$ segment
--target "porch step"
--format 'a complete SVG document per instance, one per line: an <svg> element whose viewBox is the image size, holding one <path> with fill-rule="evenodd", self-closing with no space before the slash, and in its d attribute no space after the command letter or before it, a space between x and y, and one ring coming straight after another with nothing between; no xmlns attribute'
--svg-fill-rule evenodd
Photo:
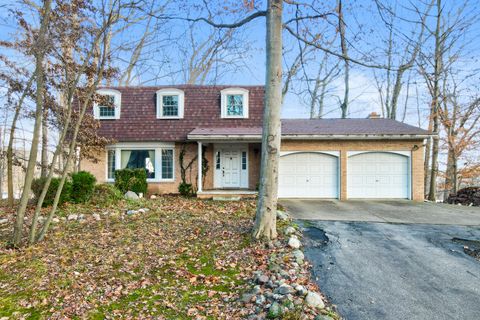
<svg viewBox="0 0 480 320"><path fill-rule="evenodd" d="M214 201L238 201L242 198L239 196L229 196L231 197L225 196L215 196L211 199Z"/></svg>

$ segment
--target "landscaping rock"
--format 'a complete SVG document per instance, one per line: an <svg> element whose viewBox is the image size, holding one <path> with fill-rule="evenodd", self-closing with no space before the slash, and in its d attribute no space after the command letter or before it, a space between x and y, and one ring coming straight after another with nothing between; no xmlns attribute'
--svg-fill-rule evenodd
<svg viewBox="0 0 480 320"><path fill-rule="evenodd" d="M78 219L78 215L76 214L70 214L69 216L68 214L67 220L70 221L74 221Z"/></svg>
<svg viewBox="0 0 480 320"><path fill-rule="evenodd" d="M276 318L280 317L283 313L283 307L277 302L273 302L268 311L268 318Z"/></svg>
<svg viewBox="0 0 480 320"><path fill-rule="evenodd" d="M307 290L304 286L300 285L297 285L295 288L295 289L299 295L303 296L303 295L307 294L308 291Z"/></svg>
<svg viewBox="0 0 480 320"><path fill-rule="evenodd" d="M256 280L258 282L256 283L263 284L264 284L268 282L269 281L269 277L265 275L259 275Z"/></svg>
<svg viewBox="0 0 480 320"><path fill-rule="evenodd" d="M4 224L8 223L8 219L0 219L0 224Z"/></svg>
<svg viewBox="0 0 480 320"><path fill-rule="evenodd" d="M278 287L275 291L275 293L279 294L284 295L290 294L295 292L294 288L287 284L282 284L282 285Z"/></svg>
<svg viewBox="0 0 480 320"><path fill-rule="evenodd" d="M296 250L292 252L292 255L297 263L299 264L303 264L304 258L304 253L300 250Z"/></svg>
<svg viewBox="0 0 480 320"><path fill-rule="evenodd" d="M285 234L288 235L294 234L296 231L296 229L294 227L290 226L285 229Z"/></svg>
<svg viewBox="0 0 480 320"><path fill-rule="evenodd" d="M127 215L134 215L138 213L138 211L136 210L128 210L127 213Z"/></svg>
<svg viewBox="0 0 480 320"><path fill-rule="evenodd" d="M156 195L152 195L151 194L150 199L155 199L158 197Z"/></svg>
<svg viewBox="0 0 480 320"><path fill-rule="evenodd" d="M244 293L241 298L241 300L243 303L247 303L251 302L251 301L254 296L253 294L249 293Z"/></svg>
<svg viewBox="0 0 480 320"><path fill-rule="evenodd" d="M124 196L125 199L130 200L138 200L139 198L139 197L135 192L131 191L127 191Z"/></svg>
<svg viewBox="0 0 480 320"><path fill-rule="evenodd" d="M280 220L284 220L284 221L289 219L289 217L287 213L283 211L279 210L277 210L277 218Z"/></svg>
<svg viewBox="0 0 480 320"><path fill-rule="evenodd" d="M301 244L301 242L295 237L293 236L289 238L288 244L291 248L296 249L300 248Z"/></svg>
<svg viewBox="0 0 480 320"><path fill-rule="evenodd" d="M325 306L323 301L320 295L319 294L312 291L308 291L305 301L309 306L314 308L323 309Z"/></svg>
<svg viewBox="0 0 480 320"><path fill-rule="evenodd" d="M52 223L59 223L60 221L60 219L55 217L55 218L52 219Z"/></svg>
<svg viewBox="0 0 480 320"><path fill-rule="evenodd" d="M255 304L256 303L258 305L263 305L266 301L266 299L264 295L258 295L256 298Z"/></svg>
<svg viewBox="0 0 480 320"><path fill-rule="evenodd" d="M96 213L95 212L92 216L96 221L100 221L101 219L100 214Z"/></svg>

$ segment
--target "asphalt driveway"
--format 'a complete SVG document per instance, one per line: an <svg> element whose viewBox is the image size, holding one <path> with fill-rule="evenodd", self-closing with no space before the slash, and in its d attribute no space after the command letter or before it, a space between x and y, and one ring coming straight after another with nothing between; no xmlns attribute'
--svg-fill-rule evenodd
<svg viewBox="0 0 480 320"><path fill-rule="evenodd" d="M480 209L430 204L415 204L406 202L381 202L353 201L345 203L296 200L280 201L293 216L299 218L298 223L305 228L305 255L313 265L312 273L320 287L345 319L423 319L457 319L468 320L480 319L480 262L464 253L462 241L452 239L480 240ZM347 221L362 218L367 221Z"/></svg>

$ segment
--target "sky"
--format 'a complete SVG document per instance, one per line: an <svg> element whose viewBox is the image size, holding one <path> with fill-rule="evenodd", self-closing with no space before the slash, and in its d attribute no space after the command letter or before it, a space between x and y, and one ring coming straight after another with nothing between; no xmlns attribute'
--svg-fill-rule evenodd
<svg viewBox="0 0 480 320"><path fill-rule="evenodd" d="M347 37L350 55L354 58L370 64L386 64L386 59L383 53L388 32L382 19L387 19L385 15L380 15L374 0L344 1L345 19L347 27ZM169 36L182 34L185 24L179 21L170 23L151 42L155 49L144 56L147 61L139 71L133 84L159 85L164 84L178 84L184 81L182 74L178 72L185 60L177 46L183 39L172 42ZM239 30L242 39L249 49L243 56L243 68L226 73L217 83L237 85L260 85L265 83L265 18L258 18ZM381 112L378 88L375 81L375 75L381 79L385 79L384 71L351 64L349 117L363 118L372 112ZM400 0L384 0L377 2L395 9L397 17L394 21L395 50L401 55L406 39L414 36L419 29L419 25L411 22L418 21L418 13L411 8L416 7L422 12L427 8L423 0L413 0L408 2ZM424 114L429 108L430 99L423 79L417 74L412 74L412 83L407 108L406 123L426 127L427 119ZM304 118L309 117L310 112L302 93L305 89L304 84L298 82L293 91L286 95L282 108L282 118ZM335 118L340 116L338 97L343 96L343 70L328 86L325 117ZM479 30L477 22L465 32L462 45L467 47L468 56L464 57L465 70L478 68L478 62L475 58L480 53L479 42L475 40ZM172 17L187 13L191 18L205 15L204 8L196 9L195 5L203 5L202 1L190 0L181 2L178 7L170 6L165 12ZM323 20L307 25L310 32L317 33L327 41L334 38L336 34L335 16L329 16ZM0 39L12 39L16 30L7 10L0 13ZM284 36L284 61L287 66L296 54L299 43L285 31ZM117 41L139 38L147 24L143 21L139 26L119 35ZM213 20L232 22L249 13L226 13L219 9L218 15L214 11ZM335 7L335 1L312 1L306 2L315 5L319 12L330 14ZM315 73L323 53L319 52L307 65L306 73L311 76ZM480 15L479 4L475 1L468 1L465 17ZM212 29L206 24L198 23L195 35L199 40ZM452 12L459 9L461 1L445 1L445 10ZM292 17L294 12L291 5L285 5L284 22ZM18 8L14 0L0 0L8 8ZM427 54L432 50L432 40L428 38L423 48ZM332 41L331 49L336 52L340 52L337 41ZM404 89L399 100L402 107L405 103L406 94ZM265 1L255 1L260 10L265 8ZM478 75L469 80L473 83L478 83ZM312 14L312 10L304 9L303 14ZM391 64L397 65L401 62L397 58ZM422 117L418 117L417 108L421 109ZM29 61L18 61L27 66ZM432 16L427 22L432 26ZM129 51L121 58L128 58ZM332 59L329 64L337 63ZM244 1L236 1L241 5Z"/></svg>

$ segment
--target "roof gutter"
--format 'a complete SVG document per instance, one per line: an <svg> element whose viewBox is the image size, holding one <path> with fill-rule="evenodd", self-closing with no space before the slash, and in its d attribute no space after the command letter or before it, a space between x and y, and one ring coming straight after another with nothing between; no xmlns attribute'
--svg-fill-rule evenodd
<svg viewBox="0 0 480 320"><path fill-rule="evenodd" d="M282 140L411 140L426 139L432 136L428 134L400 134L396 135L380 134L363 134L341 135L315 135L291 134L282 135Z"/></svg>

